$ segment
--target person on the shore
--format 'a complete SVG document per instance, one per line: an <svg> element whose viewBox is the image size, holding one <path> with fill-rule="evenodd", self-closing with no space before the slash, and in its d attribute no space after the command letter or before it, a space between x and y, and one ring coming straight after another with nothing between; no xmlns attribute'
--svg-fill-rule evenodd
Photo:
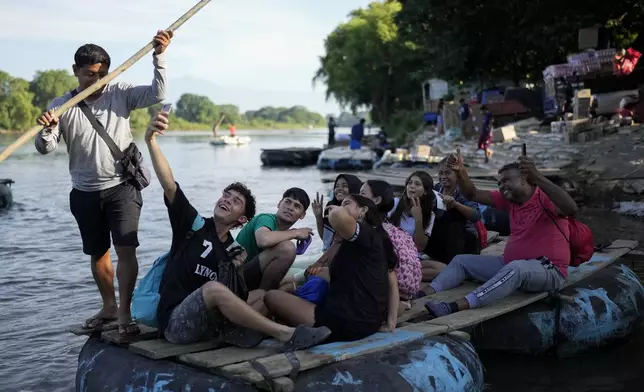
<svg viewBox="0 0 644 392"><path fill-rule="evenodd" d="M296 247L291 240L306 241L312 234L312 229L304 228L290 229L297 221L303 219L310 204L310 200L306 192L299 188L291 188L286 190L277 206L277 211L273 214L265 213L259 214L250 220L237 235L236 240L247 252L247 259L244 264L243 269L244 279L247 287L250 291L248 303L254 305L263 295L265 291L279 288L281 282L294 262L296 255ZM258 302L256 310L262 311L263 307Z"/></svg>
<svg viewBox="0 0 644 392"><path fill-rule="evenodd" d="M395 270L389 273L390 294L389 299L388 315L385 323L380 331L394 331L400 310L410 309L411 305L410 301L418 292L422 276L421 271L421 265L413 238L405 231L388 222L387 214L394 207L394 197L392 185L383 180L368 180L363 185L360 191L360 195L368 198L374 202L383 217L383 227L387 233L392 244L398 260Z"/></svg>
<svg viewBox="0 0 644 392"><path fill-rule="evenodd" d="M330 116L328 122L328 139L327 146L330 148L334 146L335 144L335 133L336 123L334 117Z"/></svg>
<svg viewBox="0 0 644 392"><path fill-rule="evenodd" d="M235 137L236 135L236 128L235 124L230 124L229 129L229 136L231 137Z"/></svg>
<svg viewBox="0 0 644 392"><path fill-rule="evenodd" d="M313 328L306 326L290 327L273 322L256 311L221 282L217 273L220 262L232 262L236 265L241 264L245 258L244 252L235 256L228 253L234 239L229 231L242 225L255 214L255 200L250 190L242 183L233 183L225 188L221 197L216 201L212 218L205 219L203 228L188 235L194 221L199 215L175 180L171 169L156 140L168 128L168 112L160 112L150 123L145 136L154 169L163 190L173 234L170 256L164 272L159 291L160 297L157 313L159 330L168 341L175 344L188 344L203 340L221 337L225 342L249 348L260 343L264 335L272 336L285 344L288 350L302 349L323 342L330 334L329 328ZM249 331L250 333L228 333L225 329L226 320L239 327L233 331Z"/></svg>
<svg viewBox="0 0 644 392"><path fill-rule="evenodd" d="M480 241L474 223L481 219L481 214L477 203L467 200L463 195L458 186L458 178L455 172L448 166L448 158L444 158L439 165L439 183L434 186L434 190L440 193L446 209L437 211L437 216L432 234L429 238L427 249L430 257L447 265L457 254L479 254L481 250Z"/></svg>
<svg viewBox="0 0 644 392"><path fill-rule="evenodd" d="M489 158L491 155L489 148L492 138L492 133L493 129L494 121L493 117L486 105L482 105L481 110L483 117L482 127L479 136L477 147L479 150L483 149L485 156L485 163L489 163Z"/></svg>
<svg viewBox="0 0 644 392"><path fill-rule="evenodd" d="M428 246L429 238L432 234L436 217L436 210L445 208L439 193L433 190L433 180L427 172L421 171L415 171L405 181L405 191L400 198L395 199L394 209L388 214L391 223L410 234L413 238L419 253L432 253ZM423 281L431 280L445 267L444 263L432 260L421 260Z"/></svg>
<svg viewBox="0 0 644 392"><path fill-rule="evenodd" d="M327 207L330 223L341 240L341 245L329 268L329 289L324 302L319 306L296 296L280 290L269 291L264 298L264 302L271 314L290 325L326 326L332 331L329 341L353 341L361 339L379 331L386 319L389 299L389 285L388 274L395 268L397 260L392 244L382 226L382 216L373 202L367 198L356 194L352 194L344 198L341 206L331 205Z"/></svg>
<svg viewBox="0 0 644 392"><path fill-rule="evenodd" d="M69 169L72 179L72 190L70 194L70 209L77 222L83 245L83 252L90 256L92 274L102 298L103 306L99 312L85 321L83 327L87 329L100 329L106 324L117 320L119 333L123 336L137 334L141 331L131 317L130 306L138 272L136 249L139 244L137 233L141 208L143 203L141 194L130 181L130 177L116 159L105 141L101 138L79 106L72 107L58 118L52 114L53 110L72 98L72 91L53 100L48 110L39 117L38 123L46 127L35 137L35 147L40 154L47 154L55 150L62 136L65 141L69 158ZM134 86L123 83L108 84L85 99L84 103L120 149L125 150L133 141L128 117L133 110L148 107L162 102L166 94L166 64L164 53L173 36L172 31L158 31L154 39L155 47L153 55L154 77L150 86ZM73 71L78 80L79 86L74 93L83 91L108 74L111 63L110 55L102 47L92 44L87 44L80 47L74 55ZM118 260L116 275L118 279L120 303L117 308L113 282L114 274L110 253L111 241L114 245Z"/></svg>
<svg viewBox="0 0 644 392"><path fill-rule="evenodd" d="M341 174L336 177L333 190L333 197L323 209L324 196L316 195L316 201L318 202L313 204L313 212L316 219L317 230L323 241L323 250L327 250L331 246L335 232L328 220L328 217L324 216L323 213L326 207L331 205L340 206L343 200L350 194L359 193L362 182L357 176L348 174Z"/></svg>
<svg viewBox="0 0 644 392"><path fill-rule="evenodd" d="M458 174L460 189L469 200L510 212L511 234L502 256L460 255L455 257L430 285L428 294L444 291L458 286L468 277L485 283L463 298L451 303L428 301L425 306L432 315L439 317L462 310L484 306L495 302L513 293L519 289L530 292L556 291L564 284L570 260L569 225L565 217L575 215L577 211L577 205L567 192L554 184L538 171L530 158L521 155L519 162L506 165L499 170L499 191L478 190L468 176L459 152L450 158L449 167Z"/></svg>
<svg viewBox="0 0 644 392"><path fill-rule="evenodd" d="M472 110L465 100L462 97L459 101L460 106L459 107L458 112L461 123L461 130L463 137L467 139L472 136L471 133L472 123L471 118L472 114Z"/></svg>
<svg viewBox="0 0 644 392"><path fill-rule="evenodd" d="M362 144L362 140L364 136L364 126L366 121L363 117L358 123L353 126L351 130L350 149L353 150L359 150Z"/></svg>

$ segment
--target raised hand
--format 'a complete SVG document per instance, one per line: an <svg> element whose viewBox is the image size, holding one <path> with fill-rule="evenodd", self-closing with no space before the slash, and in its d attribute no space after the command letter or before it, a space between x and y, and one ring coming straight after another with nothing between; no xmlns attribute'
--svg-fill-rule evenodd
<svg viewBox="0 0 644 392"><path fill-rule="evenodd" d="M167 47L170 43L173 36L173 32L169 30L167 31L159 30L152 40L154 41L155 53L156 55L163 53Z"/></svg>
<svg viewBox="0 0 644 392"><path fill-rule="evenodd" d="M316 192L316 196L312 203L312 207L313 213L316 218L322 218L323 210L323 195L320 195L319 192Z"/></svg>
<svg viewBox="0 0 644 392"><path fill-rule="evenodd" d="M411 210L411 214L413 218L417 221L422 220L422 208L420 204L420 199L418 198L414 198L410 200L412 205Z"/></svg>
<svg viewBox="0 0 644 392"><path fill-rule="evenodd" d="M169 121L167 112L159 112L156 117L152 119L146 131L145 136L145 141L148 142L152 140L158 135L163 135L165 130L168 128Z"/></svg>
<svg viewBox="0 0 644 392"><path fill-rule="evenodd" d="M540 175L541 175L537 169L532 159L526 156L519 156L519 164L521 173L529 180L533 181L537 180Z"/></svg>
<svg viewBox="0 0 644 392"><path fill-rule="evenodd" d="M463 158L461 154L460 147L457 147L455 155L454 153L453 153L449 155L447 165L450 169L456 172L457 174L464 170L464 162Z"/></svg>

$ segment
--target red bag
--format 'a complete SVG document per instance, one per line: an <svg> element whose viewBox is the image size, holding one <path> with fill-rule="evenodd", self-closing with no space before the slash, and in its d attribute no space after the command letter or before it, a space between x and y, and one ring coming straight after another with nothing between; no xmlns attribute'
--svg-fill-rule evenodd
<svg viewBox="0 0 644 392"><path fill-rule="evenodd" d="M568 220L570 233L570 239L566 238L570 244L571 255L570 266L576 267L590 260L594 253L594 241L592 232L588 226L569 216Z"/></svg>
<svg viewBox="0 0 644 392"><path fill-rule="evenodd" d="M539 198L542 208L570 245L570 251L571 255L570 260L570 266L577 267L583 263L588 261L592 258L595 249L594 244L594 240L592 232L588 226L577 220L572 217L567 217L566 220L569 225L569 237L567 237L556 222L550 212L543 205L540 198Z"/></svg>
<svg viewBox="0 0 644 392"><path fill-rule="evenodd" d="M474 226L477 232L479 238L481 249L482 250L486 248L487 244L488 233L487 229L482 221L483 220L480 220L476 222L475 221Z"/></svg>

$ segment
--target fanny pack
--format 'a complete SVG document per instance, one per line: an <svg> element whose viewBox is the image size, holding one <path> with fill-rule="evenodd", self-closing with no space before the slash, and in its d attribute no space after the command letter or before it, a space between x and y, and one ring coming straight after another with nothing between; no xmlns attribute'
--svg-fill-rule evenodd
<svg viewBox="0 0 644 392"><path fill-rule="evenodd" d="M117 162L123 166L123 173L127 176L128 180L136 189L140 191L147 187L150 183L150 173L142 164L143 160L143 156L134 142L130 143L128 147L122 152L106 131L104 127L98 119L94 116L89 108L84 101L79 101L78 106L101 138L105 141ZM71 90L72 98L79 93L75 90Z"/></svg>

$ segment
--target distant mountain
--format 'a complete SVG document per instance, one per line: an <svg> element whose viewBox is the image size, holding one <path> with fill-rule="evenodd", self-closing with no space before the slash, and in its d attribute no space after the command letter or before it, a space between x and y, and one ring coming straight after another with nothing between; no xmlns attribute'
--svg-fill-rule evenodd
<svg viewBox="0 0 644 392"><path fill-rule="evenodd" d="M336 113L341 112L336 102L332 100L325 102L324 86L318 86L315 91L307 92L279 91L258 90L229 87L216 84L207 80L188 76L168 80L169 90L168 100L176 102L183 93L190 93L207 96L216 104L233 104L238 106L242 112L248 110L255 110L267 106L282 107L303 106L310 110L326 116L327 113Z"/></svg>

